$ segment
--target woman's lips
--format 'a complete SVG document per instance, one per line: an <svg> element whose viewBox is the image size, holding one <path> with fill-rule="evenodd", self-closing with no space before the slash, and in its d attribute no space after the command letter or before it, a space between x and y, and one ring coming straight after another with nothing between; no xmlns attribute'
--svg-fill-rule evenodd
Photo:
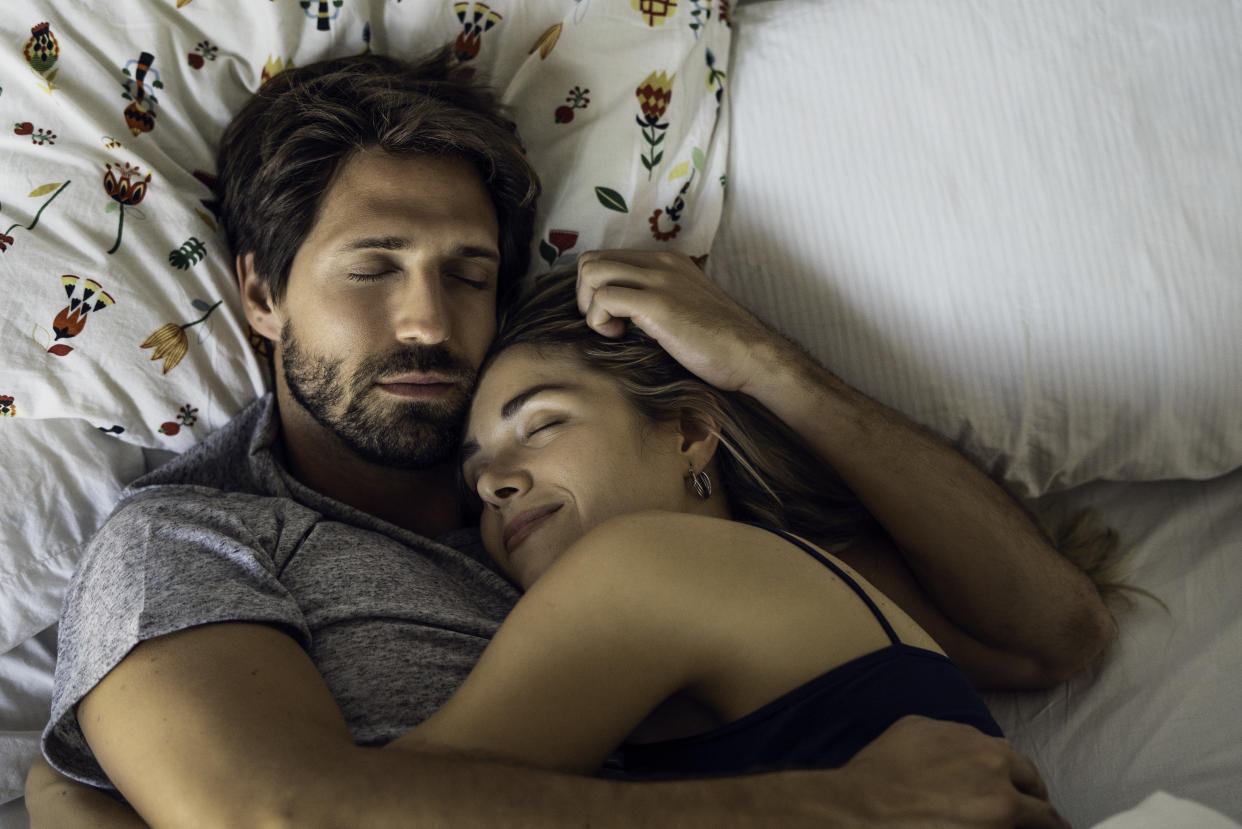
<svg viewBox="0 0 1242 829"><path fill-rule="evenodd" d="M522 512L503 528L503 543L507 554L511 553L536 529L553 514L559 510L562 505L558 504L538 507Z"/></svg>

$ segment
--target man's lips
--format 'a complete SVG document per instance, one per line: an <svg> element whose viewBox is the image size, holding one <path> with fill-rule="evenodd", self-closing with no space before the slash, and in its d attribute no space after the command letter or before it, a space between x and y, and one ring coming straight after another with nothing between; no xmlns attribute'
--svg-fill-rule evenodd
<svg viewBox="0 0 1242 829"><path fill-rule="evenodd" d="M435 374L406 374L380 380L377 384L383 390L396 395L406 397L422 397L430 395L436 395L457 387L458 383L454 379Z"/></svg>
<svg viewBox="0 0 1242 829"><path fill-rule="evenodd" d="M560 509L562 504L555 504L530 509L521 513L504 526L502 533L504 546L507 553L511 553L519 545L548 517Z"/></svg>

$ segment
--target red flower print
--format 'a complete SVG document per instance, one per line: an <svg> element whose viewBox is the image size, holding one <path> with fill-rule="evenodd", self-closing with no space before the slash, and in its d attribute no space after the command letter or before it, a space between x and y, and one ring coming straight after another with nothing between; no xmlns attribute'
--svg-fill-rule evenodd
<svg viewBox="0 0 1242 829"><path fill-rule="evenodd" d="M124 220L125 206L136 207L145 197L151 178L151 172L142 179L135 180L140 173L139 166L132 166L126 162L118 174L109 162L105 164L107 169L103 181L105 191L119 206L120 215L116 240L113 246L107 253L112 254L118 249L121 242Z"/></svg>
<svg viewBox="0 0 1242 829"><path fill-rule="evenodd" d="M676 237L679 233L681 228L679 223L674 222L671 230L665 231L661 229L659 219L665 212L660 209L656 209L649 219L649 224L651 228L653 237L659 241L668 241Z"/></svg>
<svg viewBox="0 0 1242 829"><path fill-rule="evenodd" d="M573 119L575 109L586 108L590 102L588 97L590 90L575 86L570 90L566 100L567 105L560 106L554 111L555 123L570 123Z"/></svg>

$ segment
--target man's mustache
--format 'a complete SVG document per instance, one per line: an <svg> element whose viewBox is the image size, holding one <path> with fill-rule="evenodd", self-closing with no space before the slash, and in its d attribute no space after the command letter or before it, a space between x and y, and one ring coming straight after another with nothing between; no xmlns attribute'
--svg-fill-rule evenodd
<svg viewBox="0 0 1242 829"><path fill-rule="evenodd" d="M410 373L434 373L442 376L469 391L473 389L478 374L467 362L442 345L430 346L410 346L400 347L392 351L370 357L360 365L355 375L360 384L369 385L381 377Z"/></svg>

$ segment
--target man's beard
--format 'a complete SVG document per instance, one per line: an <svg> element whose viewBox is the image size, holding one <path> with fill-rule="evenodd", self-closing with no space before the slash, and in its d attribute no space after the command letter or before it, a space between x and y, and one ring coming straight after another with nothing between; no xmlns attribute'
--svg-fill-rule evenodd
<svg viewBox="0 0 1242 829"><path fill-rule="evenodd" d="M281 333L284 379L294 399L324 427L340 439L345 446L365 461L392 468L415 469L431 467L453 458L457 452L477 372L442 345L402 347L365 359L352 374L346 375L342 362L312 355L301 350L291 324L286 321ZM457 384L457 390L438 401L400 400L375 388L381 378L413 372L437 374Z"/></svg>

